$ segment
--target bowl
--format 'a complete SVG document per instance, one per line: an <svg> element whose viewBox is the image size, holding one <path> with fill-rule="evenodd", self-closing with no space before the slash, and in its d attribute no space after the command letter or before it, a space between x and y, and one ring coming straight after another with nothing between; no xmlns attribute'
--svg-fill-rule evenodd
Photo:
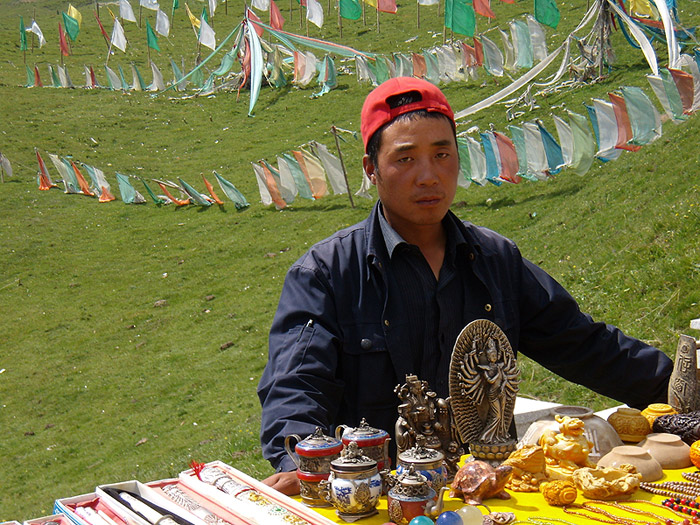
<svg viewBox="0 0 700 525"><path fill-rule="evenodd" d="M660 464L663 469L681 469L689 467L693 464L690 459L690 446L684 442L678 435L667 433L650 433L637 446L647 451Z"/></svg>
<svg viewBox="0 0 700 525"><path fill-rule="evenodd" d="M624 445L615 447L598 461L598 467L607 467L618 468L624 464L629 464L635 467L638 473L642 475L642 481L647 482L657 481L663 477L663 471L661 466L658 461L653 458L649 452L637 445Z"/></svg>

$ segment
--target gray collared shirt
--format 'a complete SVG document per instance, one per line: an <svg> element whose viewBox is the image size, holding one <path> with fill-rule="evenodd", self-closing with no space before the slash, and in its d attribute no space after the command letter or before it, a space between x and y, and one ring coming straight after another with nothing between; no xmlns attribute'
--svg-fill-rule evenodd
<svg viewBox="0 0 700 525"><path fill-rule="evenodd" d="M421 341L422 345L416 345L412 356L405 356L412 361L414 372L419 379L428 381L432 389L442 396L448 396L449 366L455 341L464 326L464 291L463 280L468 279L467 258L458 256L468 251L468 245L461 231L448 215L443 220L446 236L445 256L437 279L425 258L418 247L407 242L393 229L384 216L380 205L379 223L390 260L390 270L399 288L398 292L404 305L412 340Z"/></svg>

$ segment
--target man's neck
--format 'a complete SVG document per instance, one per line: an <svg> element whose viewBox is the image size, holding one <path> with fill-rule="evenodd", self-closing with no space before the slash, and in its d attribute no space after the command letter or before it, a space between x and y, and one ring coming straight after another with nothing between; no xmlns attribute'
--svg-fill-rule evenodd
<svg viewBox="0 0 700 525"><path fill-rule="evenodd" d="M446 240L447 236L446 231L442 223L432 225L428 225L417 227L405 232L404 231L396 230L408 243L418 246L421 252L430 266L437 280L439 277L440 269L442 266L445 254Z"/></svg>

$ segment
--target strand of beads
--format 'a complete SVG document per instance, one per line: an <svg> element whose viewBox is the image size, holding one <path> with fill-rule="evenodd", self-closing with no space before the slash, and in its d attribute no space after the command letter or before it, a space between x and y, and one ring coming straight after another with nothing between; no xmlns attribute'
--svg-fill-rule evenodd
<svg viewBox="0 0 700 525"><path fill-rule="evenodd" d="M682 475L684 479L695 482L699 484L700 484L700 472L684 472L680 474Z"/></svg>
<svg viewBox="0 0 700 525"><path fill-rule="evenodd" d="M696 523L700 520L698 520L700 504L694 501L689 501L684 498L669 498L662 502L663 505L675 511L683 513L693 517L693 523Z"/></svg>
<svg viewBox="0 0 700 525"><path fill-rule="evenodd" d="M700 496L700 484L689 482L675 482L670 481L666 482L658 483L641 482L640 487L641 489L656 495L665 496L672 498L680 497L684 497L688 499L695 499Z"/></svg>

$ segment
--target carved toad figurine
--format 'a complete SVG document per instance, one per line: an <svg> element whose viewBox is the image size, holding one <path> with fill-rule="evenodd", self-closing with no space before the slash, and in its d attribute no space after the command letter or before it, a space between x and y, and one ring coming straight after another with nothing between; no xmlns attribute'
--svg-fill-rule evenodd
<svg viewBox="0 0 700 525"><path fill-rule="evenodd" d="M462 497L465 503L472 505L481 504L482 500L493 497L504 499L509 499L510 495L504 490L513 470L511 466L505 465L494 467L484 461L476 460L465 463L456 474L451 486L450 497Z"/></svg>
<svg viewBox="0 0 700 525"><path fill-rule="evenodd" d="M513 452L502 464L513 467L513 472L511 477L506 486L507 489L519 492L537 492L541 483L547 479L545 458L543 448L538 445L526 445Z"/></svg>
<svg viewBox="0 0 700 525"><path fill-rule="evenodd" d="M584 435L584 422L580 419L567 416L556 415L555 419L559 424L559 432L549 429L541 436L538 443L543 447L547 468L547 476L556 479L569 479L576 469L584 467L593 467L594 465L587 460L593 445Z"/></svg>

